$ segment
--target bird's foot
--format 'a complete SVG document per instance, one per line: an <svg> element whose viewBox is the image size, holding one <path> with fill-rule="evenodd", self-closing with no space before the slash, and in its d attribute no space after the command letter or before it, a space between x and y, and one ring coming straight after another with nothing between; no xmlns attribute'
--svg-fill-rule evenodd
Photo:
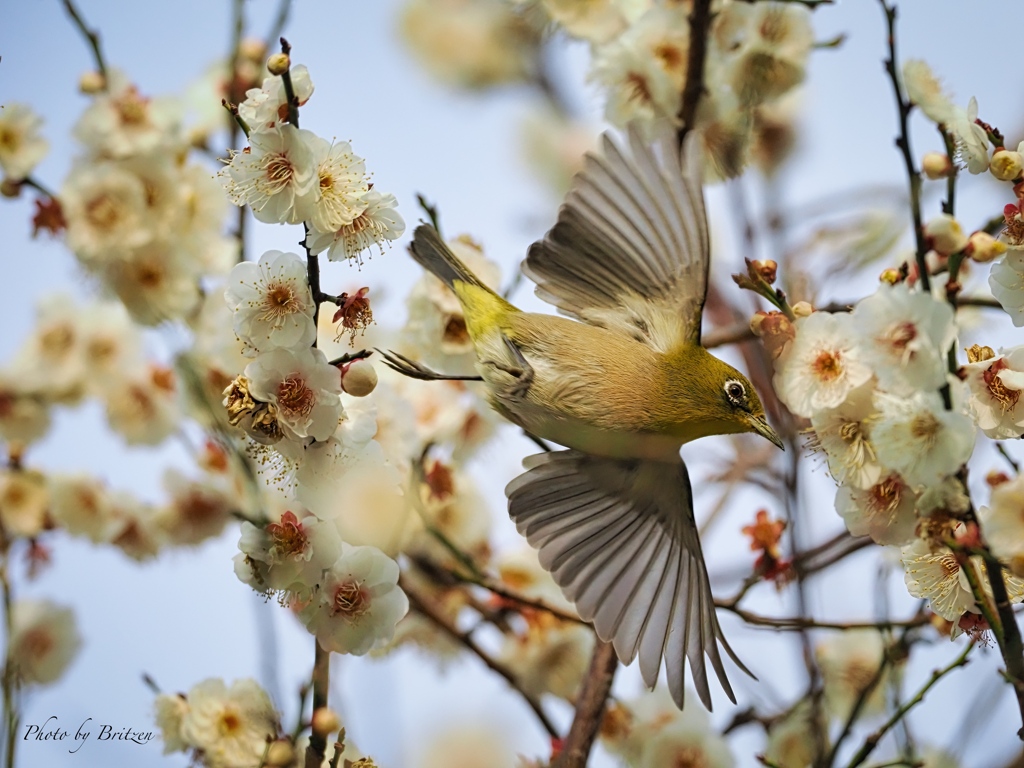
<svg viewBox="0 0 1024 768"><path fill-rule="evenodd" d="M510 365L500 362L488 361L492 366L512 376L515 380L501 394L507 399L520 400L524 399L534 380L535 372L516 344L502 333L502 338L515 364Z"/></svg>
<svg viewBox="0 0 1024 768"><path fill-rule="evenodd" d="M385 364L394 370L408 377L426 381L435 380L482 381L482 377L475 375L449 375L436 372L421 363L416 362L394 351L386 351L378 349L377 351L383 356Z"/></svg>

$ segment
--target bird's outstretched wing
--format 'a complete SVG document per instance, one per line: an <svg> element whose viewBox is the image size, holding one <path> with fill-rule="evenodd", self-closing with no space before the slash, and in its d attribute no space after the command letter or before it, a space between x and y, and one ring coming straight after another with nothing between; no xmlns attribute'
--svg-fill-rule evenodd
<svg viewBox="0 0 1024 768"><path fill-rule="evenodd" d="M675 131L666 126L657 131L654 142L645 141L634 125L628 129L628 152L605 134L600 155L587 154L584 169L575 177L553 228L530 248L522 271L537 283L537 295L570 316L598 326L619 330L663 352L685 343L699 343L701 319L708 283L709 239L701 183L701 162L698 138L691 132L680 152Z"/></svg>
<svg viewBox="0 0 1024 768"><path fill-rule="evenodd" d="M527 471L508 484L509 512L518 529L539 552L541 564L550 571L567 598L573 601L582 619L592 622L600 639L612 642L620 660L627 665L638 655L643 681L653 689L664 657L670 693L680 709L684 704L685 658L689 660L695 687L706 708L712 709L705 659L707 655L729 699L736 701L720 658L718 642L741 668L747 672L725 641L718 623L692 509L692 494L685 464L635 460L612 460L568 450L531 456L524 461Z"/></svg>

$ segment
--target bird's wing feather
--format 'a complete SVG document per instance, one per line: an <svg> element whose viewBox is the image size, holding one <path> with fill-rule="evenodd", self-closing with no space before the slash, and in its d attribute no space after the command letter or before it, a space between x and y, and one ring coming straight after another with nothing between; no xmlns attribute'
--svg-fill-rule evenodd
<svg viewBox="0 0 1024 768"><path fill-rule="evenodd" d="M604 134L601 154L587 154L584 168L575 178L553 228L530 248L522 270L537 283L536 294L570 316L598 326L619 330L663 352L683 343L699 343L701 318L708 282L709 240L702 190L699 145L692 132L680 152L674 131L664 125L649 144L632 125L628 131L628 152Z"/></svg>
<svg viewBox="0 0 1024 768"><path fill-rule="evenodd" d="M706 654L729 698L736 702L719 655L718 641L745 672L723 637L717 619L692 510L692 492L684 463L605 459L569 450L531 456L525 461L526 471L507 486L510 514L520 531L539 552L541 564L550 571L567 598L573 601L581 617L593 623L600 639L612 642L620 660L627 665L638 655L644 683L653 688L664 656L670 692L675 702L682 708L685 677L684 657L689 660L696 690L706 708L712 708L705 659Z"/></svg>

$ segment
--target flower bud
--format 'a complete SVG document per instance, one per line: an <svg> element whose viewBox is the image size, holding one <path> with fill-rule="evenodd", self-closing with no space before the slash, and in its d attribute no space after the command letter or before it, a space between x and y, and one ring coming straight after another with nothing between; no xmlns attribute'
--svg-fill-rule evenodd
<svg viewBox="0 0 1024 768"><path fill-rule="evenodd" d="M990 262L1007 251L1008 246L985 231L976 231L970 236L966 251L967 255L975 261L981 263Z"/></svg>
<svg viewBox="0 0 1024 768"><path fill-rule="evenodd" d="M808 317L814 312L813 306L809 302L803 301L794 303L791 308L794 314L797 318Z"/></svg>
<svg viewBox="0 0 1024 768"><path fill-rule="evenodd" d="M327 707L319 707L313 714L311 725L314 733L322 737L325 737L341 728L341 724L339 716L332 710Z"/></svg>
<svg viewBox="0 0 1024 768"><path fill-rule="evenodd" d="M0 184L0 193L3 197L13 199L19 197L22 185L19 181L9 178L5 178Z"/></svg>
<svg viewBox="0 0 1024 768"><path fill-rule="evenodd" d="M947 177L953 169L950 159L946 154L938 152L927 152L922 159L922 170L928 179L935 180Z"/></svg>
<svg viewBox="0 0 1024 768"><path fill-rule="evenodd" d="M363 360L357 360L346 366L342 373L341 383L343 391L355 397L363 397L368 395L375 389L378 379L375 369L371 364Z"/></svg>
<svg viewBox="0 0 1024 768"><path fill-rule="evenodd" d="M277 76L282 75L290 69L290 58L287 54L279 52L271 55L267 61L267 68L270 74Z"/></svg>
<svg viewBox="0 0 1024 768"><path fill-rule="evenodd" d="M772 359L778 358L786 346L795 336L795 329L792 323L785 315L780 312L774 311L770 313L758 312L751 321L751 328L754 333L761 338Z"/></svg>
<svg viewBox="0 0 1024 768"><path fill-rule="evenodd" d="M766 282L770 285L775 282L777 275L777 262L773 260L770 259L766 260L755 260L752 264L752 269Z"/></svg>
<svg viewBox="0 0 1024 768"><path fill-rule="evenodd" d="M1013 181L1019 178L1024 168L1024 159L1019 152L1000 149L995 152L991 159L989 169L993 176L1002 181Z"/></svg>
<svg viewBox="0 0 1024 768"><path fill-rule="evenodd" d="M962 251L967 245L968 239L958 221L948 214L940 214L924 226L924 233L932 248L940 255L947 256Z"/></svg>
<svg viewBox="0 0 1024 768"><path fill-rule="evenodd" d="M287 740L283 739L279 739L270 744L263 762L265 766L282 767L293 765L296 756L294 746Z"/></svg>
<svg viewBox="0 0 1024 768"><path fill-rule="evenodd" d="M106 81L102 74L96 71L89 71L82 74L79 80L79 89L82 94L92 95L102 92L106 87Z"/></svg>
<svg viewBox="0 0 1024 768"><path fill-rule="evenodd" d="M890 285L895 285L901 282L902 278L899 270L895 268L887 268L880 274L879 278L880 282Z"/></svg>

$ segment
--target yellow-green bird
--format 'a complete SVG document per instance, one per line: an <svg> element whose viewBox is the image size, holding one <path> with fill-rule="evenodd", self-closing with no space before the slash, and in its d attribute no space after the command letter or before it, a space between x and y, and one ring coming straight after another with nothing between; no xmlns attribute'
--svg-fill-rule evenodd
<svg viewBox="0 0 1024 768"><path fill-rule="evenodd" d="M650 144L632 127L623 149L605 134L600 155L588 155L548 235L530 247L522 271L537 283L537 294L573 319L521 311L486 286L464 266L429 224L416 229L411 251L417 261L453 289L461 304L490 402L497 411L530 434L568 447L526 458L526 471L506 486L510 515L582 618L593 623L599 638L612 642L621 662L628 665L637 655L644 682L653 689L664 657L670 693L682 708L687 657L701 701L711 709L705 654L731 700L736 702L719 654L718 643L745 670L726 642L718 623L694 518L690 481L678 451L682 444L707 435L756 432L782 447L748 378L700 346L701 315L708 285L709 237L701 185L701 161L696 140L688 139L681 151L674 131L664 129ZM393 366L413 376L442 378L407 360L389 356Z"/></svg>

